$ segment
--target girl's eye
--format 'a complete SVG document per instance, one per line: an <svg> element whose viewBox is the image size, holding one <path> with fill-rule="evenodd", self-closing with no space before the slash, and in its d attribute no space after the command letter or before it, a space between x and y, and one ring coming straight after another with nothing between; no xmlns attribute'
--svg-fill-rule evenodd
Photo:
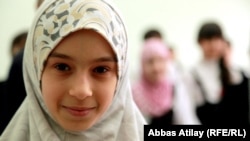
<svg viewBox="0 0 250 141"><path fill-rule="evenodd" d="M69 71L70 69L70 67L68 65L64 64L56 64L55 67L57 70L62 71Z"/></svg>
<svg viewBox="0 0 250 141"><path fill-rule="evenodd" d="M99 73L104 73L108 71L109 70L105 67L96 67L94 70L94 72Z"/></svg>

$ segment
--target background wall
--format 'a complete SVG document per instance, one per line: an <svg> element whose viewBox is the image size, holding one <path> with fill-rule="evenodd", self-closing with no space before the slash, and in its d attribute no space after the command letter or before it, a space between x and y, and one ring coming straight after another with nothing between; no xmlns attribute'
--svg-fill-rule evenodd
<svg viewBox="0 0 250 141"><path fill-rule="evenodd" d="M154 27L160 30L163 34L166 42L174 46L177 52L177 58L186 69L190 69L201 57L201 53L196 42L196 38L197 30L204 21L211 20L217 21L222 27L226 35L232 43L233 49L233 61L243 67L248 68L249 64L248 56L250 36L250 0L113 0L119 9L124 18L128 30L129 42L129 55L131 62L131 77L133 82L136 78L139 67L139 59L143 33L149 28ZM2 22L0 22L0 38L1 42L0 49L0 80L4 80L7 75L11 61L9 50L12 37L19 32L25 29L28 29L34 16L36 0L27 0L23 1L17 0L0 0L0 17Z"/></svg>
<svg viewBox="0 0 250 141"><path fill-rule="evenodd" d="M12 40L16 34L28 29L31 26L32 20L34 16L36 8L35 9L36 0L0 0L0 20L1 18L0 27L0 42L1 40L0 49L0 81L5 80L8 74L10 66L12 60L10 52L10 48Z"/></svg>

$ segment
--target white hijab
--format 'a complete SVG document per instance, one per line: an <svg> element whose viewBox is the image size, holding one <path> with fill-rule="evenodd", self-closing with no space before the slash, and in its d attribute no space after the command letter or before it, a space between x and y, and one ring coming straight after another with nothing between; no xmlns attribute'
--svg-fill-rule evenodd
<svg viewBox="0 0 250 141"><path fill-rule="evenodd" d="M24 78L27 95L26 99L24 101L1 136L0 141L102 141L138 141L143 140L143 127L145 121L135 104L132 98L128 76L127 39L126 30L122 20L116 9L109 2L102 0L46 0L38 10L35 20L29 33L25 49L24 60L23 64ZM99 33L109 42L117 57L118 61L118 81L114 98L111 105L98 122L89 129L81 132L70 132L65 130L58 124L54 121L47 109L42 97L40 86L41 76L43 69L43 65L53 48L66 36L73 32L84 28L85 29L93 29Z"/></svg>

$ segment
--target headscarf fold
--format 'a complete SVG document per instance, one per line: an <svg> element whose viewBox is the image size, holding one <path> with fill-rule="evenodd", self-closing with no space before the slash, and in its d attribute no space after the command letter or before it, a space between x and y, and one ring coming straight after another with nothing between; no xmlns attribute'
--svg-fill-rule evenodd
<svg viewBox="0 0 250 141"><path fill-rule="evenodd" d="M173 86L171 82L167 77L167 75L160 81L153 84L149 82L146 78L144 72L143 74L143 70L141 70L141 77L138 82L134 85L133 90L133 95L136 103L141 111L147 116L155 117L159 117L170 110L172 106L172 88ZM162 40L153 38L154 39L150 39L146 40L142 48L141 61L142 64L148 59L152 57L153 56L159 56L165 58L163 59L167 59L169 54L167 47L163 42Z"/></svg>
<svg viewBox="0 0 250 141"><path fill-rule="evenodd" d="M27 96L22 104L1 136L0 140L3 141L82 141L99 141L103 140L114 141L136 141L143 140L143 127L145 121L134 102L132 96L128 78L127 39L126 30L121 17L118 11L109 1L101 0L46 0L39 8L35 19L29 32L25 48L24 60L23 64L24 78ZM112 103L106 112L102 115L101 119L90 128L84 131L78 132L70 132L63 129L59 124L54 121L43 100L40 84L44 63L51 52L57 45L64 38L71 33L82 29L90 29L94 30L103 36L110 44L118 60L118 80L114 97Z"/></svg>

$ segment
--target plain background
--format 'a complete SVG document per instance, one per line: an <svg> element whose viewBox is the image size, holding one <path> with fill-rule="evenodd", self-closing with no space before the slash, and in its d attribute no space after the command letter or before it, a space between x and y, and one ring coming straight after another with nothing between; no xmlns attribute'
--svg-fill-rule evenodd
<svg viewBox="0 0 250 141"><path fill-rule="evenodd" d="M189 70L201 57L201 52L196 40L197 33L198 29L203 22L212 20L218 22L222 27L225 34L232 43L233 51L233 61L238 65L245 68L249 68L249 64L250 32L250 0L113 0L114 4L118 7L127 27L129 42L129 52L131 75L131 79L133 82L137 78L140 67L139 60L143 34L150 28L157 28L163 33L165 42L174 47L176 51L178 61L182 64L185 69ZM0 80L5 80L7 76L11 62L10 49L10 45L13 37L21 31L28 30L35 15L35 6L36 0L0 0L0 42Z"/></svg>

